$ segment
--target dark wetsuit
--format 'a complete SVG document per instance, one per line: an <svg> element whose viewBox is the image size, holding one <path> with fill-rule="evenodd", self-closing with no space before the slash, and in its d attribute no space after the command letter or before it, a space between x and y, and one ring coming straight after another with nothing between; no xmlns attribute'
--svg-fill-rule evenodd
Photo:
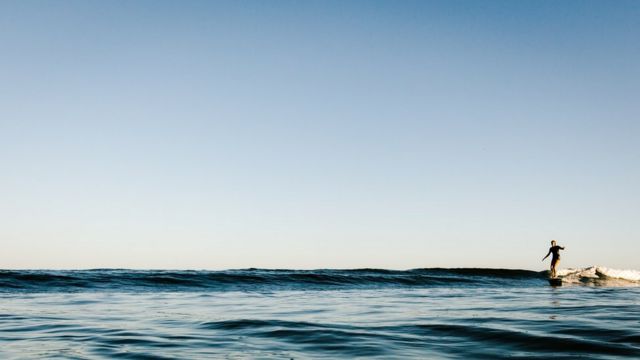
<svg viewBox="0 0 640 360"><path fill-rule="evenodd" d="M557 246L552 246L549 250L549 251L552 255L552 258L551 263L553 264L560 260L560 255L559 250L564 250L564 247L559 246L555 245Z"/></svg>

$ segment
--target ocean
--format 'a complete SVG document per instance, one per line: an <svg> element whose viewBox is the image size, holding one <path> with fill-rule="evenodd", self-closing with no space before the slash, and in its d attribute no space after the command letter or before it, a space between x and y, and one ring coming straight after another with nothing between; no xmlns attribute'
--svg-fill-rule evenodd
<svg viewBox="0 0 640 360"><path fill-rule="evenodd" d="M0 359L408 359L640 359L640 271L591 267L582 269L563 269L558 273L565 279L562 287L549 286L546 272L499 269L418 269L403 271L372 269L338 270L279 270L249 269L218 271L192 271L103 269L75 271L25 270L0 270Z"/></svg>

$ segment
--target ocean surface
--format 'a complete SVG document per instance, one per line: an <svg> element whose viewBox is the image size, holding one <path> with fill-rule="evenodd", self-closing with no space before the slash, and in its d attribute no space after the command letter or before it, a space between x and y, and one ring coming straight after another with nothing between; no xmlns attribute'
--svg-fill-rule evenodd
<svg viewBox="0 0 640 360"><path fill-rule="evenodd" d="M502 359L640 359L640 271L592 267L581 269L564 269L559 272L565 282L561 287L549 286L546 272L497 269L418 269L403 271L368 269L346 270L276 270L250 269L219 271L142 271L103 269L76 271L0 271L0 359L366 359Z"/></svg>

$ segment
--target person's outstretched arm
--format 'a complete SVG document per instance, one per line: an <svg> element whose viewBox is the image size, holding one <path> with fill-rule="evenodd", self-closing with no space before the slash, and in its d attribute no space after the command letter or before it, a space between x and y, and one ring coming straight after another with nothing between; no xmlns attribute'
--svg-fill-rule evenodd
<svg viewBox="0 0 640 360"><path fill-rule="evenodd" d="M551 253L551 249L550 249L546 256L541 260L544 261Z"/></svg>

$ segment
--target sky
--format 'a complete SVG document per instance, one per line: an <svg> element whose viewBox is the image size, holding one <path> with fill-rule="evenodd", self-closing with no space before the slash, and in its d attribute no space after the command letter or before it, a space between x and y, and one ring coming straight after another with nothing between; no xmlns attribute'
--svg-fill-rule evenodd
<svg viewBox="0 0 640 360"><path fill-rule="evenodd" d="M184 269L273 268L346 268L497 267L542 270L551 238L565 246L560 267L600 266L640 269L640 1L18 1L0 1L0 268L83 269L87 268Z"/></svg>

